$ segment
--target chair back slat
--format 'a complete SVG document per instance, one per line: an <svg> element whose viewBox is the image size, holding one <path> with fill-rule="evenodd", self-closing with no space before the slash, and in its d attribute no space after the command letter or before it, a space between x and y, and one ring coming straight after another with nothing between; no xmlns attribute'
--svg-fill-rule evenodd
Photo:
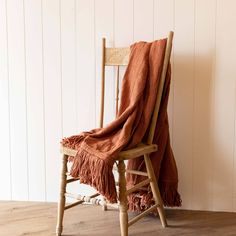
<svg viewBox="0 0 236 236"><path fill-rule="evenodd" d="M116 77L116 117L118 113L119 99L119 85L120 77L119 79L120 75L120 67L118 64L117 68Z"/></svg>
<svg viewBox="0 0 236 236"><path fill-rule="evenodd" d="M118 111L119 89L119 67L122 66L127 66L128 64L130 52L130 48L129 47L125 48L124 47L118 48L112 48L106 47L106 39L102 37L102 53L101 74L101 92L100 113L100 120L99 125L102 129L103 125L104 117L104 107L105 87L105 67L108 66L117 66L116 83L116 115Z"/></svg>
<svg viewBox="0 0 236 236"><path fill-rule="evenodd" d="M106 48L105 53L105 65L108 66L124 66L128 65L130 50L130 48L128 47L126 48Z"/></svg>
<svg viewBox="0 0 236 236"><path fill-rule="evenodd" d="M105 59L106 43L106 39L104 38L102 38L102 54L101 71L101 92L100 109L100 118L99 127L101 128L103 127L104 115L104 105L105 89Z"/></svg>

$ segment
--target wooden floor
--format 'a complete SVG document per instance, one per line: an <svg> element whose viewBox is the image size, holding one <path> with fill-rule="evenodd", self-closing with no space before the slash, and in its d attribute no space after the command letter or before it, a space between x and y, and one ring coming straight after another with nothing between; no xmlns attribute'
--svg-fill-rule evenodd
<svg viewBox="0 0 236 236"><path fill-rule="evenodd" d="M159 219L153 216L149 216L130 227L129 235L141 236L145 235L152 236L176 236L197 235L202 236L206 235L221 236L236 235L236 213L223 213L194 211L178 210L166 210L169 227L164 229L161 227ZM21 236L30 235L34 236L38 235L43 236L48 236L55 235L54 233L56 221L56 204L52 203L48 203L6 202L0 202L0 236ZM78 235L95 236L103 235L108 236L119 235L119 229L118 212L114 208L104 213L100 207L96 206L85 206L79 206L66 211L65 217L64 232L64 236L74 236Z"/></svg>

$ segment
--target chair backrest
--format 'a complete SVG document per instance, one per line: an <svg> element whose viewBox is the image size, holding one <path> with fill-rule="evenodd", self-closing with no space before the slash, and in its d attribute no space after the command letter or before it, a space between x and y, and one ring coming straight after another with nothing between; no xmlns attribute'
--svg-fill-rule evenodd
<svg viewBox="0 0 236 236"><path fill-rule="evenodd" d="M120 66L127 66L129 61L130 48L129 47L125 48L110 48L106 47L106 40L104 37L102 40L102 54L101 83L101 95L100 116L100 127L103 127L104 113L104 107L105 87L105 67L108 66L113 66L117 67L116 76L116 115L118 111L119 97L119 76Z"/></svg>
<svg viewBox="0 0 236 236"><path fill-rule="evenodd" d="M118 112L119 92L119 70L120 66L126 66L129 60L130 48L110 48L106 47L106 41L104 37L102 40L102 59L101 82L101 99L100 122L100 127L103 127L104 109L105 86L105 66L117 66L116 81L116 113ZM152 144L157 120L161 101L161 99L165 82L166 75L171 54L173 37L174 33L170 30L168 37L166 46L162 72L158 89L156 101L149 130L149 136L148 134L147 144Z"/></svg>

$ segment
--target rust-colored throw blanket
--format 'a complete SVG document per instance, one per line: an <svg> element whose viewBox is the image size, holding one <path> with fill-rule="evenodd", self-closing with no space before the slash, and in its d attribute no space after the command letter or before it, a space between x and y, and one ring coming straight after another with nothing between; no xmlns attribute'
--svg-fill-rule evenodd
<svg viewBox="0 0 236 236"><path fill-rule="evenodd" d="M179 194L177 190L178 184L178 174L176 165L172 150L170 144L169 128L167 110L169 91L170 90L171 72L170 65L169 65L162 94L162 98L155 131L154 136L153 143L158 144L158 151L151 153L150 157L156 178L158 182L159 187L163 202L165 206L173 207L176 206L181 206L181 199ZM130 211L143 211L147 209L151 206L155 204L153 199L150 187L146 190L139 190L133 193L128 196L128 203ZM127 169L143 171L146 171L145 163L144 158L140 157L138 158L129 160L128 163ZM145 178L144 176L129 174L127 174L127 187L129 188L144 180Z"/></svg>
<svg viewBox="0 0 236 236"><path fill-rule="evenodd" d="M161 75L167 39L163 39L151 43L141 42L136 43L131 46L131 52L129 62L123 79L121 101L119 111L115 120L103 128L96 129L73 136L62 140L62 145L66 147L73 148L78 150L77 154L73 160L71 171L73 177L80 177L81 183L89 184L94 187L112 203L117 202L117 196L112 168L115 161L120 151L134 147L141 142L145 142L150 122L156 99L158 86ZM167 107L170 79L170 70L166 78L165 89L155 133L154 143L158 144L159 150L151 156L156 175L159 181L161 192L165 205L172 206L179 206L181 202L180 197L177 191L178 176L174 158L170 147L167 114ZM129 196L129 209L134 210L141 210L152 203L151 193L142 191L133 194ZM142 158L138 158L128 162L129 168L133 168L139 170L144 170ZM135 176L131 176L127 175L127 185L131 186L141 180Z"/></svg>

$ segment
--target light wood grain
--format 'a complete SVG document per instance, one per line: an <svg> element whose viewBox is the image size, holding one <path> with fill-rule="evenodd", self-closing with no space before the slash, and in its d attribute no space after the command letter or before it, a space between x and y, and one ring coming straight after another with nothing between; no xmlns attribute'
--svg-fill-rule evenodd
<svg viewBox="0 0 236 236"><path fill-rule="evenodd" d="M150 183L151 188L154 200L155 200L155 204L157 205L157 208L161 222L163 227L165 227L167 226L167 222L164 210L163 202L161 197L156 178L150 158L149 154L145 154L144 157L145 162L147 171L148 173L148 178L152 180Z"/></svg>
<svg viewBox="0 0 236 236"><path fill-rule="evenodd" d="M104 38L102 38L102 47L101 64L101 90L100 97L101 95L100 110L100 121L99 121L100 123L99 127L101 128L103 127L104 117L104 107L105 91L105 61L106 45L106 39Z"/></svg>
<svg viewBox="0 0 236 236"><path fill-rule="evenodd" d="M128 210L127 201L127 196L126 185L125 168L126 168L125 164L123 160L120 160L118 164L119 178L119 197L118 195L119 200L120 224L121 236L128 236L128 217L127 208Z"/></svg>
<svg viewBox="0 0 236 236"><path fill-rule="evenodd" d="M96 197L100 195L99 193L96 193L90 196L84 196L77 194L70 193L66 192L65 195L66 197L70 197L78 200L82 200L86 202L87 202L91 201L89 200Z"/></svg>
<svg viewBox="0 0 236 236"><path fill-rule="evenodd" d="M151 182L152 180L153 179L149 178L147 179L146 179L140 182L131 188L127 190L127 194L128 196L131 192L132 193L137 190L144 186L145 186Z"/></svg>
<svg viewBox="0 0 236 236"><path fill-rule="evenodd" d="M105 97L105 70L106 52L106 39L104 38L102 38L102 46L101 65L101 90L100 97L101 95L100 102L100 114L99 127L102 128L103 128L104 119L104 115ZM104 204L103 211L107 210L107 208L106 204ZM106 203L106 201L105 197L102 197L104 202L105 203Z"/></svg>
<svg viewBox="0 0 236 236"><path fill-rule="evenodd" d="M66 181L67 175L66 177L67 170L67 166L68 156L64 154L63 153L62 162L61 180L60 187L60 195L58 205L57 223L56 230L56 235L59 236L61 235L63 228L63 224L64 210L68 209L70 207L75 206L75 203L73 206L72 203L69 207L67 206L65 207L66 200L65 196L66 190Z"/></svg>
<svg viewBox="0 0 236 236"><path fill-rule="evenodd" d="M129 219L128 225L130 226L132 225L143 217L147 215L153 211L158 207L158 204L156 204L152 206L146 210L134 217L130 220Z"/></svg>
<svg viewBox="0 0 236 236"><path fill-rule="evenodd" d="M149 153L157 151L157 145L153 144L149 145L141 144L143 145L132 149L131 149L120 152L118 158L120 160L126 160L138 157L147 153ZM61 153L63 153L69 156L70 156L74 157L77 153L77 150L65 147L61 147Z"/></svg>
<svg viewBox="0 0 236 236"><path fill-rule="evenodd" d="M65 154L69 156L75 157L77 153L77 150L65 147L62 146L60 149L61 153Z"/></svg>
<svg viewBox="0 0 236 236"><path fill-rule="evenodd" d="M162 94L165 82L166 75L168 67L170 62L170 58L172 47L172 42L174 33L171 31L168 36L165 52L165 54L162 71L158 88L155 105L154 110L152 116L149 132L147 143L148 144L152 144L155 130L158 116L160 106L161 102Z"/></svg>
<svg viewBox="0 0 236 236"><path fill-rule="evenodd" d="M79 176L78 178L71 178L66 180L66 183L72 183L79 180Z"/></svg>
<svg viewBox="0 0 236 236"><path fill-rule="evenodd" d="M118 158L120 160L127 160L136 158L147 153L149 153L157 151L157 145L153 144L151 145L142 145L142 146L127 150L120 152Z"/></svg>
<svg viewBox="0 0 236 236"><path fill-rule="evenodd" d="M118 65L122 66L128 65L129 58L130 52L130 48L106 48L105 55L105 65L110 66Z"/></svg>
<svg viewBox="0 0 236 236"><path fill-rule="evenodd" d="M133 170L128 169L127 171L126 169L126 173L129 173L137 175L148 176L148 174L146 172Z"/></svg>
<svg viewBox="0 0 236 236"><path fill-rule="evenodd" d="M120 87L119 83L120 79L120 67L118 64L117 68L116 77L116 115L117 117L119 106L119 97Z"/></svg>
<svg viewBox="0 0 236 236"><path fill-rule="evenodd" d="M154 236L158 235L165 236L191 236L196 235L207 236L212 235L217 236L228 235L234 236L236 229L236 213L230 213L209 212L199 211L189 211L183 210L167 209L166 212L169 224L169 227L163 230L156 217L151 215L144 217L140 222L129 228L131 236L144 236L142 235ZM4 236L8 235L13 236L31 235L36 236L55 236L54 228L56 220L57 203L19 202L0 202L0 235ZM64 235L78 235L101 236L107 235L116 236L120 236L118 210L112 209L106 212L101 211L101 207L82 205L78 208L72 208L67 211L71 214L66 215L65 222ZM129 213L130 218L135 216L138 214Z"/></svg>

